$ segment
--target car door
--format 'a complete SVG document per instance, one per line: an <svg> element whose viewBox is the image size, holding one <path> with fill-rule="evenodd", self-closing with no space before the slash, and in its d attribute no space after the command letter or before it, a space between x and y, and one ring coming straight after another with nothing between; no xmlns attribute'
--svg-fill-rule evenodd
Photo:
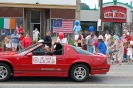
<svg viewBox="0 0 133 88"><path fill-rule="evenodd" d="M23 57L22 64L22 69L24 74L31 75L37 75L42 76L40 75L45 76L56 76L60 75L59 76L63 73L64 63L64 55L59 55L55 56L51 55L32 55L32 53L29 53Z"/></svg>

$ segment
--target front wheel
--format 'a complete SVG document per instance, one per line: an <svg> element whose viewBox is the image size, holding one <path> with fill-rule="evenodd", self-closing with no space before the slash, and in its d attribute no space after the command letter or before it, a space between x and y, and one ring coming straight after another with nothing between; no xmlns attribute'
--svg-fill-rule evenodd
<svg viewBox="0 0 133 88"><path fill-rule="evenodd" d="M71 75L72 80L79 82L83 82L84 81L88 78L89 74L89 70L86 65L80 64L76 64L78 65L73 66L70 72L70 77Z"/></svg>
<svg viewBox="0 0 133 88"><path fill-rule="evenodd" d="M11 75L11 71L10 67L6 64L2 63L0 63L0 82L5 81L7 81L10 77Z"/></svg>

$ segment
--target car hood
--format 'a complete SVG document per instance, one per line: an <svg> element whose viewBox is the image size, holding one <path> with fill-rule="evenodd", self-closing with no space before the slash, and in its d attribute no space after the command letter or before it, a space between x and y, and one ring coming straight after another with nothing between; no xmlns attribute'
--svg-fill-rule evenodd
<svg viewBox="0 0 133 88"><path fill-rule="evenodd" d="M18 53L15 51L2 51L1 53L0 51L0 56L3 55L14 55Z"/></svg>

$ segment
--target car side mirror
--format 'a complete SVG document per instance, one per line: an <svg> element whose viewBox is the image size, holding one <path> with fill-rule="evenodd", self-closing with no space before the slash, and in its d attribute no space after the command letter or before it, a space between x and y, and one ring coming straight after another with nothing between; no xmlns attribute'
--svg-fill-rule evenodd
<svg viewBox="0 0 133 88"><path fill-rule="evenodd" d="M26 55L30 57L34 54L30 52L31 53L29 53Z"/></svg>

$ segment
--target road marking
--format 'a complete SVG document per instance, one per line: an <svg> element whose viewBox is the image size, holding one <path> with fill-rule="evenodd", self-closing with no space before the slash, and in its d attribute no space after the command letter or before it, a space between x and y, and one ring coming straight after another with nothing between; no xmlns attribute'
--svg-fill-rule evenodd
<svg viewBox="0 0 133 88"><path fill-rule="evenodd" d="M43 87L48 86L48 87L57 86L55 87L59 86L57 87L64 86L79 86L77 87L81 86L79 87L88 86L94 86L97 87L95 86L102 87L107 87L105 86L111 87L115 86L116 87L122 86L123 87L127 87L132 86L133 88L133 84L84 84L76 83L78 84L74 83L70 84L71 83L67 84L58 84L52 83L54 84L49 83L45 84L31 84L33 83L29 84L30 83L24 84L16 84L2 83L4 84L0 84L0 86L3 86L1 87L6 86L4 87L9 86L30 86L28 87L32 86L36 87L35 86L37 87L38 86L45 86Z"/></svg>

